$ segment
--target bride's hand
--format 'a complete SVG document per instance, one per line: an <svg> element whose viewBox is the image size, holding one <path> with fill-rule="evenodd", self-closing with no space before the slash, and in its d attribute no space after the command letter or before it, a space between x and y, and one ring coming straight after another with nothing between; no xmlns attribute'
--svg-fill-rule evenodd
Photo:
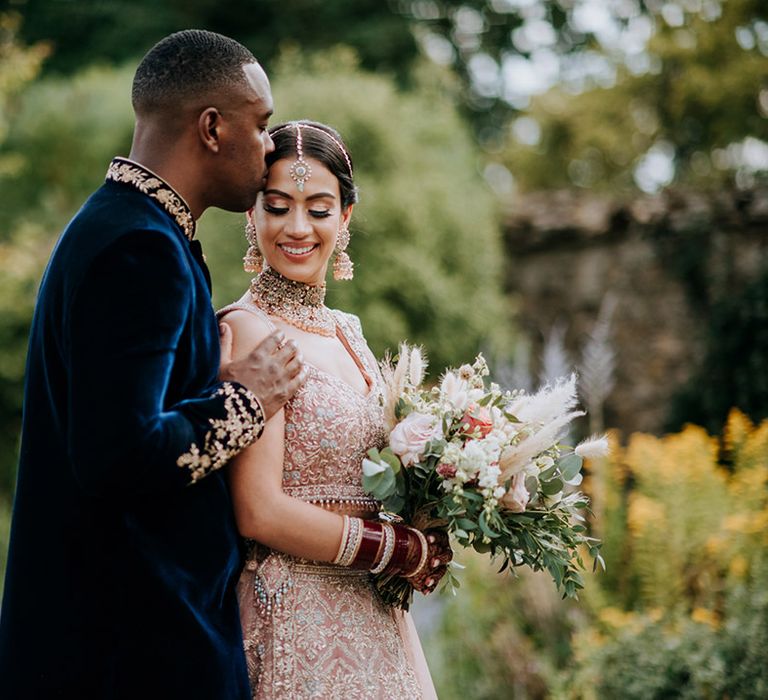
<svg viewBox="0 0 768 700"><path fill-rule="evenodd" d="M278 411L290 400L305 380L306 374L299 349L293 340L286 341L282 333L278 331L272 334L265 339L245 357L236 361L232 360L233 334L228 324L222 322L220 329L221 362L219 376L220 381L235 381L242 384L256 395L261 405L267 420Z"/></svg>
<svg viewBox="0 0 768 700"><path fill-rule="evenodd" d="M428 551L426 564L423 570L414 576L407 579L415 589L425 595L434 591L447 570L447 566L452 559L453 553L450 547L448 534L441 530L426 530L425 534L428 545Z"/></svg>

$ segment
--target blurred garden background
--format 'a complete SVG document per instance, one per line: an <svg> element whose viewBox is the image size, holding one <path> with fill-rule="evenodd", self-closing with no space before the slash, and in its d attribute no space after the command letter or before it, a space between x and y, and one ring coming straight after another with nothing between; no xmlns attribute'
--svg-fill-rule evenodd
<svg viewBox="0 0 768 700"><path fill-rule="evenodd" d="M405 339L425 344L434 375L483 351L502 385L529 389L576 369L588 414L580 432L609 431L614 450L608 460L588 463L584 488L593 502L592 531L604 540L605 573L585 573L586 587L580 601L561 602L547 576L499 574L466 554L457 597L431 599L416 609L432 671L442 700L508 698L767 698L768 683L768 3L761 0L279 0L4 0L0 12L0 560L4 565L18 445L27 335L39 280L56 237L90 192L99 186L112 155L127 155L131 139L130 85L135 64L154 42L172 31L197 26L239 38L262 61L273 81L277 121L308 116L339 128L356 161L361 197L353 225L354 284L331 283L331 303L358 314L377 354ZM218 307L241 295L249 280L240 263L245 248L241 216L210 210L200 222Z"/></svg>

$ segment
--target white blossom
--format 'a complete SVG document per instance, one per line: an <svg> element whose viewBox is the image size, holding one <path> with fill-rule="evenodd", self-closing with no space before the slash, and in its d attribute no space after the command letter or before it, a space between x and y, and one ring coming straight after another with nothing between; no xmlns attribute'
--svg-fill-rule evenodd
<svg viewBox="0 0 768 700"><path fill-rule="evenodd" d="M426 368L426 361L423 353L421 347L415 347L411 348L408 371L410 384L414 387L419 387L423 381Z"/></svg>
<svg viewBox="0 0 768 700"><path fill-rule="evenodd" d="M447 402L454 411L461 412L465 411L470 402L469 391L469 387L465 381L452 372L447 372L442 379L440 386L440 396L442 400Z"/></svg>

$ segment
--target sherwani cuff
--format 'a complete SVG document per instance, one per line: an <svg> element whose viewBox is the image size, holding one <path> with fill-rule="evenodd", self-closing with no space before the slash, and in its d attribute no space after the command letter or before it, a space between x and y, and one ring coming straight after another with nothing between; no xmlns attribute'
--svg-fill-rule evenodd
<svg viewBox="0 0 768 700"><path fill-rule="evenodd" d="M189 450L180 456L176 462L179 467L188 469L190 482L193 483L225 465L228 461L259 438L263 432L265 420L262 406L255 394L239 383L233 382L222 382L209 399L221 405L220 417L208 418L209 428L205 434L202 447L195 442L191 444Z"/></svg>

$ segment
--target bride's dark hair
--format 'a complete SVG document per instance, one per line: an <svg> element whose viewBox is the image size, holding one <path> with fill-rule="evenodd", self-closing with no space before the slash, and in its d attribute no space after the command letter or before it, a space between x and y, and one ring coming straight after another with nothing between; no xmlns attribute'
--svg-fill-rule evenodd
<svg viewBox="0 0 768 700"><path fill-rule="evenodd" d="M353 164L347 148L338 132L330 126L317 122L305 120L276 125L270 129L270 134L275 144L275 150L266 156L266 162L269 166L281 159L297 157L297 125L301 130L302 151L305 158L313 158L326 166L339 182L341 201L344 208L358 201L358 192L353 179Z"/></svg>

